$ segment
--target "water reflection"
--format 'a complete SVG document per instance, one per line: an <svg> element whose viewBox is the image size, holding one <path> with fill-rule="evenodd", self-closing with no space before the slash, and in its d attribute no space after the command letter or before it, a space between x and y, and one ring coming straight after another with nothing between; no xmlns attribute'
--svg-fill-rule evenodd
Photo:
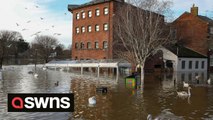
<svg viewBox="0 0 213 120"><path fill-rule="evenodd" d="M203 72L192 72L188 73L169 73L161 75L162 74L147 74L145 77L145 84L143 93L142 95L140 90L125 88L124 76L123 78L121 75L118 86L110 89L110 92L106 95L101 95L96 93L95 90L96 83L77 79L72 81L72 88L77 95L76 97L75 106L76 111L71 119L73 118L90 119L104 119L108 120L113 119L118 120L122 119L126 120L139 119L146 119L148 114L152 114L153 118L155 117L167 120L169 119L173 120L192 119L203 119L212 118L213 112L213 98L212 87L206 84L206 81L208 77L207 73ZM192 88L192 95L188 97L178 97L176 91L187 91L187 88L183 88L183 81L188 82ZM87 98L94 95L97 97L97 106L90 108L88 104ZM199 85L203 85L198 87L198 84L194 78L197 75L201 76ZM184 74L184 80L182 78Z"/></svg>
<svg viewBox="0 0 213 120"><path fill-rule="evenodd" d="M8 113L7 110L7 94L10 93L54 93L69 92L70 90L70 83L71 79L70 78L70 74L66 73L63 73L55 71L43 71L42 69L38 69L39 76L38 79L35 79L32 74L28 74L28 71L33 70L33 66L21 66L17 67L7 66L3 72L2 70L2 75L4 79L0 81L0 119L9 120L14 119L26 119L30 120L34 119L45 120L49 119L54 120L64 119L64 120L68 119L71 115L70 113L41 113L37 112L33 113ZM54 86L54 82L58 80L60 80L60 86L62 87L56 87Z"/></svg>
<svg viewBox="0 0 213 120"><path fill-rule="evenodd" d="M193 72L158 74L147 74L146 73L143 94L140 89L136 89L126 88L124 76L120 76L118 84L105 79L106 75L98 79L90 75L85 77L66 71L65 72L52 70L43 71L42 69L37 69L39 75L37 79L34 78L32 74L28 74L28 71L33 70L32 67L26 66L9 68L2 72L3 80L0 80L0 117L7 120L12 119L24 119L63 120L83 119L88 120L139 120L146 120L148 114L152 114L153 118L173 119L177 120L181 119L213 119L213 89L212 85L207 85L206 81L209 77L213 78L213 74L208 74L204 72ZM7 113L7 93L14 93L52 93L73 92L75 95L75 112L71 113ZM187 88L183 88L183 81L189 83L192 88L191 93L191 97L182 98L177 96L177 91L187 91ZM96 92L96 87L100 86L106 86L108 90L107 94L101 94ZM88 98L95 95L97 104L94 106L88 106ZM196 74L200 76L198 84L195 78ZM59 81L58 87L54 84Z"/></svg>

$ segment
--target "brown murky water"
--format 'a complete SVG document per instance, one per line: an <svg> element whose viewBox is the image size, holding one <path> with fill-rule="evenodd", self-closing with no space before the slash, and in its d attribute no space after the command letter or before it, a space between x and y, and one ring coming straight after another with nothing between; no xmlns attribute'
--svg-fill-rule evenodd
<svg viewBox="0 0 213 120"><path fill-rule="evenodd" d="M163 120L183 120L181 119L190 120L209 120L213 119L213 85L207 85L207 73L201 72L170 74L158 75L160 74L147 74L145 77L145 85L143 91L125 87L124 77L120 76L118 85L102 78L99 82L96 77L80 77L72 73L50 70L44 71L39 68L39 76L36 80L31 74L27 72L33 68L31 67L24 66L18 67L7 67L7 69L2 72L3 80L0 80L0 120L22 119L31 120L29 119L54 120L95 120L146 120L148 114L152 114L153 118L157 117ZM7 113L7 93L54 93L71 92L75 93L75 112L71 113ZM187 88L183 88L183 80L190 83L192 88L191 93L191 97L182 98L178 97L176 91L187 91ZM106 94L96 93L96 86L108 86L108 93ZM97 104L93 106L88 105L88 98L95 95ZM199 82L194 79L197 74L200 76ZM54 83L60 79L59 86L54 86Z"/></svg>

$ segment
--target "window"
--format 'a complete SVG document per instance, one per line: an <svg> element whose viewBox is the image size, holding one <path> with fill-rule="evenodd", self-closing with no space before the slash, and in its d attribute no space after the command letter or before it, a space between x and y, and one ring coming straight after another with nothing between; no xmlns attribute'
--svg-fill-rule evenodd
<svg viewBox="0 0 213 120"><path fill-rule="evenodd" d="M97 8L95 14L96 12L96 16L100 16L100 10L98 9Z"/></svg>
<svg viewBox="0 0 213 120"><path fill-rule="evenodd" d="M107 41L104 41L103 44L103 48L105 49L109 48L108 47Z"/></svg>
<svg viewBox="0 0 213 120"><path fill-rule="evenodd" d="M184 81L185 81L185 74L183 74L185 73L181 74L181 80Z"/></svg>
<svg viewBox="0 0 213 120"><path fill-rule="evenodd" d="M188 76L188 80L191 81L192 81L192 73L189 73Z"/></svg>
<svg viewBox="0 0 213 120"><path fill-rule="evenodd" d="M202 69L204 69L205 63L205 61L202 61L202 67L201 65Z"/></svg>
<svg viewBox="0 0 213 120"><path fill-rule="evenodd" d="M182 61L182 69L185 69L185 61Z"/></svg>
<svg viewBox="0 0 213 120"><path fill-rule="evenodd" d="M80 31L78 27L77 26L76 30L77 35Z"/></svg>
<svg viewBox="0 0 213 120"><path fill-rule="evenodd" d="M196 69L198 69L199 65L199 61L196 61L195 68Z"/></svg>
<svg viewBox="0 0 213 120"><path fill-rule="evenodd" d="M81 49L84 49L84 44L85 43L81 42Z"/></svg>
<svg viewBox="0 0 213 120"><path fill-rule="evenodd" d="M87 48L90 49L91 49L91 43L89 41L87 44Z"/></svg>
<svg viewBox="0 0 213 120"><path fill-rule="evenodd" d="M189 61L189 69L192 69L192 61Z"/></svg>
<svg viewBox="0 0 213 120"><path fill-rule="evenodd" d="M99 25L95 25L95 30L97 31L101 30L100 29Z"/></svg>
<svg viewBox="0 0 213 120"><path fill-rule="evenodd" d="M108 7L104 8L104 15L107 15L109 13L109 9L107 8Z"/></svg>
<svg viewBox="0 0 213 120"><path fill-rule="evenodd" d="M99 47L99 46L98 42L95 42L95 48L98 49Z"/></svg>
<svg viewBox="0 0 213 120"><path fill-rule="evenodd" d="M80 14L78 13L76 13L76 18L77 20L80 19Z"/></svg>
<svg viewBox="0 0 213 120"><path fill-rule="evenodd" d="M92 30L92 28L89 24L88 28L88 32L91 32Z"/></svg>
<svg viewBox="0 0 213 120"><path fill-rule="evenodd" d="M82 33L86 32L85 31L85 27L84 26L80 29L82 29Z"/></svg>
<svg viewBox="0 0 213 120"><path fill-rule="evenodd" d="M82 12L82 18L85 19L85 12Z"/></svg>
<svg viewBox="0 0 213 120"><path fill-rule="evenodd" d="M108 24L106 22L104 25L104 31L107 31L108 29Z"/></svg>
<svg viewBox="0 0 213 120"><path fill-rule="evenodd" d="M78 43L75 43L75 48L78 49Z"/></svg>
<svg viewBox="0 0 213 120"><path fill-rule="evenodd" d="M91 18L92 16L92 11L88 11L88 17Z"/></svg>

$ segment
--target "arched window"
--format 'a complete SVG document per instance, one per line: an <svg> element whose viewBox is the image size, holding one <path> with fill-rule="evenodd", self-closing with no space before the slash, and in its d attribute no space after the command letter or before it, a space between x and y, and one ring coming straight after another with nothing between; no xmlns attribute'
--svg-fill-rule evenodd
<svg viewBox="0 0 213 120"><path fill-rule="evenodd" d="M85 31L85 27L83 25L82 27L81 30L82 28L82 33L86 32Z"/></svg>
<svg viewBox="0 0 213 120"><path fill-rule="evenodd" d="M103 25L104 31L108 31L108 24L106 23Z"/></svg>
<svg viewBox="0 0 213 120"><path fill-rule="evenodd" d="M76 18L77 20L80 19L80 14L78 13L76 13Z"/></svg>
<svg viewBox="0 0 213 120"><path fill-rule="evenodd" d="M100 16L100 11L101 10L97 9L95 11L96 16Z"/></svg>
<svg viewBox="0 0 213 120"><path fill-rule="evenodd" d="M99 31L100 30L100 26L99 25L95 25L95 31Z"/></svg>
<svg viewBox="0 0 213 120"><path fill-rule="evenodd" d="M95 42L95 48L98 49L99 47L99 46L98 42Z"/></svg>
<svg viewBox="0 0 213 120"><path fill-rule="evenodd" d="M90 49L91 49L91 42L88 42L87 44L87 48Z"/></svg>
<svg viewBox="0 0 213 120"><path fill-rule="evenodd" d="M104 9L104 15L107 15L109 12L109 10L106 6Z"/></svg>
<svg viewBox="0 0 213 120"><path fill-rule="evenodd" d="M82 12L82 18L85 19L85 12Z"/></svg>
<svg viewBox="0 0 213 120"><path fill-rule="evenodd" d="M103 44L103 49L107 49L108 48L108 44L107 41L104 41Z"/></svg>
<svg viewBox="0 0 213 120"><path fill-rule="evenodd" d="M75 43L75 48L78 49L79 45L78 47L78 43Z"/></svg>
<svg viewBox="0 0 213 120"><path fill-rule="evenodd" d="M87 32L91 32L92 30L92 29L91 25L89 25L87 30L89 31Z"/></svg>
<svg viewBox="0 0 213 120"><path fill-rule="evenodd" d="M78 34L80 32L79 27L76 27L76 33Z"/></svg>
<svg viewBox="0 0 213 120"><path fill-rule="evenodd" d="M85 43L81 42L81 49L84 49L84 44Z"/></svg>
<svg viewBox="0 0 213 120"><path fill-rule="evenodd" d="M92 11L90 11L92 10L88 11L88 17L91 18L92 16Z"/></svg>

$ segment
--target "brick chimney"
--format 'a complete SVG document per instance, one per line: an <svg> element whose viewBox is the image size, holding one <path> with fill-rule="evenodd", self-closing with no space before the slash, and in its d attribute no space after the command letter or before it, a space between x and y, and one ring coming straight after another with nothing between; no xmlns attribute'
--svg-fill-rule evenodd
<svg viewBox="0 0 213 120"><path fill-rule="evenodd" d="M196 8L194 3L193 6L191 8L191 14L197 16L198 14L198 8L197 6Z"/></svg>

